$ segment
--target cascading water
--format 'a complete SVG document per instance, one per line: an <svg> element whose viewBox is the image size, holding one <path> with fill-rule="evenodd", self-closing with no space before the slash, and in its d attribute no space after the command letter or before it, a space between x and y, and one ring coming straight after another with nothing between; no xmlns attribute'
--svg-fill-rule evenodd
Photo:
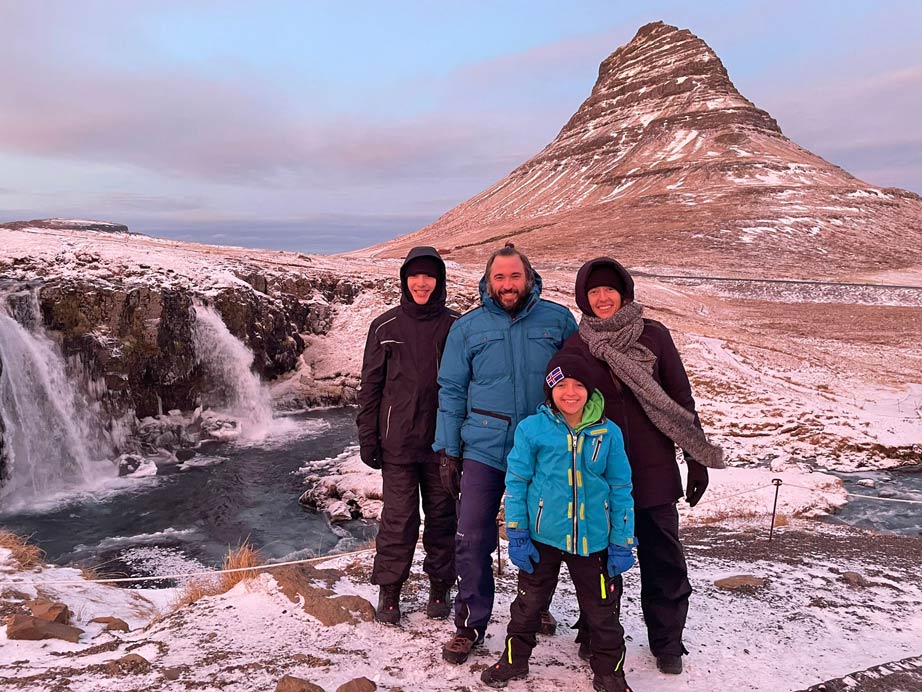
<svg viewBox="0 0 922 692"><path fill-rule="evenodd" d="M3 425L3 446L6 459L5 479L0 488L0 508L25 504L34 498L44 498L59 491L82 485L103 469L94 469L94 421L85 398L68 376L65 361L59 348L43 331L37 290L0 294L0 415ZM110 475L112 470L110 465L104 470Z"/></svg>
<svg viewBox="0 0 922 692"><path fill-rule="evenodd" d="M210 390L202 392L203 403L207 406L221 411L240 422L241 437L248 440L257 440L265 437L272 424L272 406L269 390L252 370L254 355L246 346L229 331L220 314L211 307L196 305L196 323L194 334L197 358L209 376Z"/></svg>

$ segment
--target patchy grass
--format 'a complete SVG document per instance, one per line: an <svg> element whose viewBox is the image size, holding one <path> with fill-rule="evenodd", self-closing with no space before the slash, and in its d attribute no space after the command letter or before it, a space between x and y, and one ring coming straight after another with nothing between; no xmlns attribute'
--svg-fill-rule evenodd
<svg viewBox="0 0 922 692"><path fill-rule="evenodd" d="M228 591L241 582L254 578L258 575L258 568L262 563L262 556L246 539L242 544L229 550L223 561L222 570L244 570L236 572L223 572L210 576L201 577L191 580L185 585L174 603L174 607L178 608L192 603L209 596L219 595Z"/></svg>
<svg viewBox="0 0 922 692"><path fill-rule="evenodd" d="M28 543L26 539L6 530L0 529L0 548L4 548L10 550L13 558L17 561L22 568L31 568L41 564L44 557L44 551L37 547Z"/></svg>

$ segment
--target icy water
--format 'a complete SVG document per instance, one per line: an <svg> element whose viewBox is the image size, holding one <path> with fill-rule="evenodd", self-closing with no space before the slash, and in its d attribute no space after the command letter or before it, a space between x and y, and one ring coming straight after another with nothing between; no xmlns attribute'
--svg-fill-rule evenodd
<svg viewBox="0 0 922 692"><path fill-rule="evenodd" d="M879 531L886 531L915 536L922 535L922 467L914 467L910 470L866 471L855 473L834 473L845 482L846 491L851 494L849 501L832 519L849 524ZM867 487L857 483L866 479L874 481L875 487Z"/></svg>
<svg viewBox="0 0 922 692"><path fill-rule="evenodd" d="M121 479L114 490L76 497L69 502L31 512L0 514L0 525L31 539L46 552L49 562L98 566L104 574L168 573L187 558L208 566L219 565L228 548L248 539L269 559L310 556L355 549L374 536L375 526L361 520L331 526L324 515L302 509L296 500L306 488L298 469L311 462L334 457L355 442L354 409L333 409L300 414L289 419L296 432L258 444L228 443L209 449L208 457L195 460L216 463L172 475L137 479Z"/></svg>

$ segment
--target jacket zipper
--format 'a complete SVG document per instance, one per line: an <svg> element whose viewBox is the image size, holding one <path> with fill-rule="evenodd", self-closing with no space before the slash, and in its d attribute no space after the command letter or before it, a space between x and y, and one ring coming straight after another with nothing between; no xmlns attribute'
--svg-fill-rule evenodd
<svg viewBox="0 0 922 692"><path fill-rule="evenodd" d="M578 519L579 513L578 506L578 492L577 487L578 483L577 466L577 441L578 435L570 435L571 439L572 450L573 490L573 541L572 545L574 554L579 554L578 545Z"/></svg>
<svg viewBox="0 0 922 692"><path fill-rule="evenodd" d="M540 523L541 517L543 510L543 503L544 505L543 498L539 500L539 505L536 520L535 531L537 535L540 530Z"/></svg>
<svg viewBox="0 0 922 692"><path fill-rule="evenodd" d="M511 424L512 420L510 416L503 414L498 413L476 408L472 408L471 411L473 413L502 420L510 424Z"/></svg>
<svg viewBox="0 0 922 692"><path fill-rule="evenodd" d="M611 524L611 520L608 501L606 500L604 503L605 512L608 531L608 539L610 542L611 531L612 527Z"/></svg>
<svg viewBox="0 0 922 692"><path fill-rule="evenodd" d="M600 436L596 438L595 448L591 460L593 463L597 460L601 445L602 440Z"/></svg>
<svg viewBox="0 0 922 692"><path fill-rule="evenodd" d="M389 430L391 414L392 410L392 405L390 405L388 409L388 415L387 413L386 423L385 440L386 440L389 434Z"/></svg>

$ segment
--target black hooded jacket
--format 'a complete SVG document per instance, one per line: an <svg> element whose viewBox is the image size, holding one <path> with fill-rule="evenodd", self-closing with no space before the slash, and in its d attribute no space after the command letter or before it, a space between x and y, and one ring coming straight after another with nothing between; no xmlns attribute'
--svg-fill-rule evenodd
<svg viewBox="0 0 922 692"><path fill-rule="evenodd" d="M676 445L653 424L634 395L612 372L606 363L592 355L586 343L577 332L566 340L561 352L579 355L589 368L593 384L600 390L605 400L605 416L621 427L628 458L632 468L633 496L638 509L675 502L683 493L680 475L675 455ZM671 398L695 415L695 424L700 428L689 381L679 353L667 328L658 321L644 318L644 329L638 341L656 356L653 377ZM632 277L621 264L610 258L599 258L583 265L577 274L575 298L578 306L584 314L592 315L586 287L590 272L597 266L610 266L624 282L622 297L624 303L634 300L634 285Z"/></svg>
<svg viewBox="0 0 922 692"><path fill-rule="evenodd" d="M437 377L442 354L449 329L460 314L445 307L446 289L445 265L437 251L430 247L416 247L411 250L401 268L401 305L382 314L371 323L365 347L358 404L360 408L357 417L359 441L363 454L376 454L381 450L388 463L414 463L422 455L431 455L431 446L434 439L438 396ZM436 260L439 270L436 287L426 304L420 305L414 301L407 287L406 269L409 262L419 257L430 257Z"/></svg>

